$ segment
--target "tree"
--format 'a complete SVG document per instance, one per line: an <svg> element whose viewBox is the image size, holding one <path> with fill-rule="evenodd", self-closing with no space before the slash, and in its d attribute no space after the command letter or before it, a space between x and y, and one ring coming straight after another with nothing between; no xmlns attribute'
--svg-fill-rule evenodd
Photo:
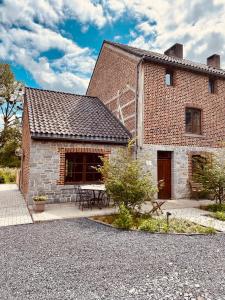
<svg viewBox="0 0 225 300"><path fill-rule="evenodd" d="M19 124L16 124L12 127L4 128L4 129L0 134L0 166L5 167L20 167L20 161L19 157L17 157L15 153L17 148L18 149L21 145L21 130Z"/></svg>
<svg viewBox="0 0 225 300"><path fill-rule="evenodd" d="M199 166L198 170L194 175L195 180L200 183L201 183L203 187L205 192L213 196L214 199L219 201L220 205L224 200L225 202L225 162L215 156L213 156L211 161L208 161L204 166L200 165Z"/></svg>
<svg viewBox="0 0 225 300"><path fill-rule="evenodd" d="M21 83L16 81L13 73L10 68L11 67L7 64L0 64L0 111L2 115L3 123L3 130L8 128L9 127L14 125L16 121L20 119L22 117L18 114L22 109L22 103L23 87Z"/></svg>
<svg viewBox="0 0 225 300"><path fill-rule="evenodd" d="M115 205L120 206L122 204L131 211L133 212L137 209L140 209L141 205L146 201L152 199L154 195L157 190L152 181L151 173L149 171L145 171L143 162L139 159L135 159L132 153L134 142L130 141L127 147L122 149L118 150L117 154L112 156L110 160L102 157L103 165L96 169L101 173L106 187L106 191L111 195Z"/></svg>

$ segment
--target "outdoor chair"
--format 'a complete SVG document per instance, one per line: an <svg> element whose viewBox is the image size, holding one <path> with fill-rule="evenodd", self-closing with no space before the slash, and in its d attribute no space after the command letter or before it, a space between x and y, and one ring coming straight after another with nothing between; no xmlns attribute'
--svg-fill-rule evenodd
<svg viewBox="0 0 225 300"><path fill-rule="evenodd" d="M163 214L163 212L161 208L162 206L166 201L164 200L153 200L155 201L151 201L152 206L153 206L150 212L149 212L150 214L157 213L155 214L159 216L159 213Z"/></svg>
<svg viewBox="0 0 225 300"><path fill-rule="evenodd" d="M92 209L94 198L93 200L93 195L91 191L89 190L82 190L80 186L78 186L77 191L77 199L78 207L82 209L83 210L85 208L90 208Z"/></svg>
<svg viewBox="0 0 225 300"><path fill-rule="evenodd" d="M108 192L104 191L101 196L101 200L104 207L109 207L110 201L110 196L106 193Z"/></svg>
<svg viewBox="0 0 225 300"><path fill-rule="evenodd" d="M189 182L191 193L191 198L194 198L198 200L199 198L200 193L203 191L203 187L201 183L194 182L193 180L189 180Z"/></svg>

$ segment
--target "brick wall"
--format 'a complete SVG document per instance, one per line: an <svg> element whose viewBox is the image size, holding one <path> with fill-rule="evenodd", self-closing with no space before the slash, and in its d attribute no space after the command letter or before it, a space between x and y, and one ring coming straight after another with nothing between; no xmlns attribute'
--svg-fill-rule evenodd
<svg viewBox="0 0 225 300"><path fill-rule="evenodd" d="M136 74L137 58L129 54L127 54L116 48L110 45L104 44L93 74L87 93L87 95L96 96L102 101L127 128L131 133L135 133L135 102L136 80Z"/></svg>
<svg viewBox="0 0 225 300"><path fill-rule="evenodd" d="M30 159L30 167L29 196L28 196L30 204L33 198L32 197L41 193L47 194L48 198L48 202L63 202L74 201L76 198L76 186L72 185L64 184L65 158L65 153L72 152L95 152L102 153L107 156L112 154L121 146L100 144L77 143L54 141L45 141L31 140Z"/></svg>
<svg viewBox="0 0 225 300"><path fill-rule="evenodd" d="M144 144L159 144L170 145L210 147L220 147L220 141L225 139L225 80L219 79L216 80L216 93L211 95L208 91L208 76L178 69L174 69L174 86L166 86L164 82L165 70L165 66L151 63L144 64L144 125L145 129L144 134ZM202 111L202 136L194 137L185 133L185 106L200 108Z"/></svg>
<svg viewBox="0 0 225 300"><path fill-rule="evenodd" d="M22 160L21 177L20 188L25 197L25 199L28 192L29 180L29 170L30 150L30 135L28 117L28 109L27 104L25 101L24 108L23 116L22 139L22 150L23 154L22 156Z"/></svg>

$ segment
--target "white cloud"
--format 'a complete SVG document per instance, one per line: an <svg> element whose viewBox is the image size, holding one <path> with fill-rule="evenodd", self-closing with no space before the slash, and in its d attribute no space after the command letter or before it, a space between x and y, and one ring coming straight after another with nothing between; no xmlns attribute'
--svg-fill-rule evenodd
<svg viewBox="0 0 225 300"><path fill-rule="evenodd" d="M151 34L155 35L156 34L155 25L150 25L146 20L145 22L139 23L136 27L136 29L144 34L144 36L147 36Z"/></svg>
<svg viewBox="0 0 225 300"><path fill-rule="evenodd" d="M132 19L132 24L135 19L137 23L129 29L130 39L129 44L141 48L162 52L176 42L183 43L185 56L196 61L205 62L206 57L214 53L222 54L222 61L225 61L225 0L159 0L155 1L139 0L32 0L3 0L0 5L0 58L20 64L29 71L38 83L45 88L62 89L67 91L84 92L96 58L91 49L86 47L81 47L74 41L62 35L58 28L59 24L69 19L74 19L80 23L83 33L87 31L92 24L100 30L107 25L111 25L119 20L125 20L125 15ZM53 49L59 50L62 54L60 58L53 60L47 60L43 53L43 52ZM113 39L122 41L123 37L119 32Z"/></svg>
<svg viewBox="0 0 225 300"><path fill-rule="evenodd" d="M75 42L61 35L57 29L57 23L65 18L65 13L67 13L67 17L73 18L77 17L80 22L84 23L83 27L87 26L85 22L92 22L98 26L102 26L105 21L102 14L101 8L87 0L85 3L76 1L58 0L42 0L38 1L24 0L5 0L0 7L0 59L15 62L21 65L30 72L39 85L45 88L59 90L70 91L80 93L84 93L88 84L88 80L93 68L95 61L95 57L90 49L86 47L84 48L79 47ZM53 61L49 61L41 53L52 49L56 49L62 52L62 57ZM77 16L75 16L75 8L77 8Z"/></svg>
<svg viewBox="0 0 225 300"><path fill-rule="evenodd" d="M225 0L178 0L159 0L155 1L137 0L107 0L109 9L115 13L115 18L122 18L124 14L129 13L129 16L136 18L137 22L136 30L137 36L133 33L130 38L130 44L135 46L162 52L168 48L174 43L179 42L184 44L184 54L189 58L198 61L205 62L208 55L215 53L222 54L222 60L225 61L224 51L225 52ZM153 33L155 38L147 36ZM153 27L148 24L157 23Z"/></svg>

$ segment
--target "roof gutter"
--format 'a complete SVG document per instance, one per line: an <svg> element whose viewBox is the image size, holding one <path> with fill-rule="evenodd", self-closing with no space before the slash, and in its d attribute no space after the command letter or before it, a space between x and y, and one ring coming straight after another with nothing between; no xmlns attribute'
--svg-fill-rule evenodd
<svg viewBox="0 0 225 300"><path fill-rule="evenodd" d="M77 136L59 135L55 134L41 133L31 133L31 138L35 140L52 140L65 141L84 142L100 143L109 144L113 144L126 145L128 142L128 138L115 138L95 137Z"/></svg>

